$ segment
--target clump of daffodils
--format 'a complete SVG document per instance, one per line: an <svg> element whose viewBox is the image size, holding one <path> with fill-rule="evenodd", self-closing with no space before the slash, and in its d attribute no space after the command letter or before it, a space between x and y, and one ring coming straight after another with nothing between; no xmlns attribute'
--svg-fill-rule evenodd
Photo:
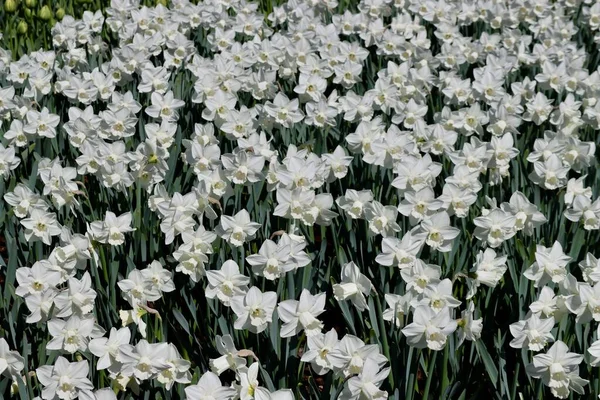
<svg viewBox="0 0 600 400"><path fill-rule="evenodd" d="M557 399L582 394L600 359L600 342L595 328L600 319L600 263L594 245L600 238L600 205L596 157L600 119L600 75L596 46L600 44L600 5L587 0L489 2L456 0L361 0L345 6L334 0L287 0L264 15L257 4L243 0L194 2L187 0L158 1L151 8L136 0L112 0L103 11L84 11L80 20L44 5L35 12L41 20L53 22L47 47L21 55L0 47L0 168L2 244L2 280L0 374L13 382L8 391L48 399L114 399L120 392L138 399L160 390L167 398L260 400L329 397L345 400L400 398L422 383L404 381L427 366L427 390L438 376L435 352L445 353L439 397L451 393L447 373L458 357L482 364L491 379L507 379L507 358L492 360L489 349L495 346L499 357L516 348L526 366L510 385L514 388L542 382L526 393L537 397L545 385ZM5 13L17 12L19 1L4 1ZM36 1L25 1L25 13L32 15ZM15 27L20 35L29 29L23 19ZM503 392L508 382L487 382Z"/></svg>

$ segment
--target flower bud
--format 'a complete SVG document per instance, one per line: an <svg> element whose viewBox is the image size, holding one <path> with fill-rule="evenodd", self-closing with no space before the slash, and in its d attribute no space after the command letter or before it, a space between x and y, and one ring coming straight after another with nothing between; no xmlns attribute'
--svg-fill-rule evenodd
<svg viewBox="0 0 600 400"><path fill-rule="evenodd" d="M22 35L23 34L27 33L28 29L28 25L26 21L22 20L18 23L17 28L17 32Z"/></svg>
<svg viewBox="0 0 600 400"><path fill-rule="evenodd" d="M156 5L158 6L159 4L164 6L166 7L168 3L168 0L156 0Z"/></svg>
<svg viewBox="0 0 600 400"><path fill-rule="evenodd" d="M5 0L4 4L4 8L5 12L9 13L13 13L17 10L19 3L18 5L18 0Z"/></svg>
<svg viewBox="0 0 600 400"><path fill-rule="evenodd" d="M29 19L32 17L33 13L32 9L26 8L24 10L25 17Z"/></svg>
<svg viewBox="0 0 600 400"><path fill-rule="evenodd" d="M38 13L38 17L43 20L46 21L50 21L48 20L52 19L53 15L52 11L49 6L45 5L40 9L40 10Z"/></svg>
<svg viewBox="0 0 600 400"><path fill-rule="evenodd" d="M56 17L59 21L62 20L65 14L65 10L63 8L59 8L56 12Z"/></svg>
<svg viewBox="0 0 600 400"><path fill-rule="evenodd" d="M37 0L25 0L25 3L26 7L30 8L34 8L38 5Z"/></svg>

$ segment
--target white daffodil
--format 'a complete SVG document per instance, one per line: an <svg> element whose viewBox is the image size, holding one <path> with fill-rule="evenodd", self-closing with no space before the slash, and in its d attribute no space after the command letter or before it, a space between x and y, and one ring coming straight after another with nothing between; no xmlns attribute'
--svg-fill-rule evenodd
<svg viewBox="0 0 600 400"><path fill-rule="evenodd" d="M483 318L475 319L474 316L475 307L472 301L468 303L466 310L461 311L461 318L457 322L458 329L457 330L458 339L459 339L458 345L462 344L465 339L471 341L480 340L483 327Z"/></svg>
<svg viewBox="0 0 600 400"><path fill-rule="evenodd" d="M368 400L387 399L388 393L380 389L380 386L390 373L390 367L381 369L377 362L370 358L365 361L364 366L360 374L352 377L348 380L340 396L340 398L347 400L356 400L363 399Z"/></svg>
<svg viewBox="0 0 600 400"><path fill-rule="evenodd" d="M333 293L337 301L350 300L359 311L364 311L365 309L369 309L366 298L370 293L373 288L371 281L366 276L360 272L360 268L352 261L343 266L342 269L341 283L333 285Z"/></svg>
<svg viewBox="0 0 600 400"><path fill-rule="evenodd" d="M511 213L506 212L498 208L495 208L485 215L475 218L474 223L476 227L473 235L480 240L487 243L490 247L495 248L499 247L504 241L509 239L514 236L516 232L514 229L516 221L516 217Z"/></svg>
<svg viewBox="0 0 600 400"><path fill-rule="evenodd" d="M42 395L42 399L49 400L57 398L67 400L76 398L81 394L87 393L90 396L94 396L90 393L94 386L88 378L89 369L89 365L87 360L76 362L69 362L66 358L59 356L53 365L45 365L36 369L36 375L38 379L43 386Z"/></svg>
<svg viewBox="0 0 600 400"><path fill-rule="evenodd" d="M22 356L16 351L11 351L7 342L4 338L0 338L0 374L10 377L20 376L21 371L24 369L24 360Z"/></svg>
<svg viewBox="0 0 600 400"><path fill-rule="evenodd" d="M123 344L119 346L119 353L117 358L123 365L121 372L126 376L133 376L140 380L150 379L156 376L160 371L170 367L167 362L168 354L168 344L163 342L159 343L148 343L145 339L141 339L135 346L127 344Z"/></svg>
<svg viewBox="0 0 600 400"><path fill-rule="evenodd" d="M542 319L537 314L531 314L527 319L519 321L510 325L509 327L514 339L510 342L510 346L514 348L523 348L534 351L539 351L543 349L547 343L554 341L554 337L551 332L552 328L554 327L555 321L553 317Z"/></svg>
<svg viewBox="0 0 600 400"><path fill-rule="evenodd" d="M146 281L150 283L151 290L160 292L165 293L171 292L176 289L172 279L172 272L164 268L161 262L157 260L153 260L147 267L141 271L142 276Z"/></svg>
<svg viewBox="0 0 600 400"><path fill-rule="evenodd" d="M106 243L115 246L123 244L125 241L125 233L134 231L136 228L131 228L132 216L130 212L125 213L117 217L113 212L107 211L104 221L97 221L92 223L88 229L94 239L102 243Z"/></svg>
<svg viewBox="0 0 600 400"><path fill-rule="evenodd" d="M536 245L535 259L537 260L522 274L527 278L534 281L534 286L537 287L543 286L550 281L558 283L564 280L567 273L566 266L573 259L566 255L563 251L562 245L556 240L550 249L540 245Z"/></svg>
<svg viewBox="0 0 600 400"><path fill-rule="evenodd" d="M413 322L402 329L402 333L407 337L407 341L409 345L417 348L429 348L433 350L440 350L444 348L447 341L447 337L457 329L457 321L452 319L450 315L450 309L445 308L438 312L433 310L427 306L420 306L415 309L413 316Z"/></svg>
<svg viewBox="0 0 600 400"><path fill-rule="evenodd" d="M272 322L272 314L277 304L277 294L274 292L262 292L257 287L252 286L245 295L234 296L230 300L230 306L237 316L234 326L237 329L247 329L254 333L259 333L266 329L268 324Z"/></svg>
<svg viewBox="0 0 600 400"><path fill-rule="evenodd" d="M337 348L339 342L337 333L334 328L324 334L320 332L316 334L307 337L308 350L303 353L301 360L303 362L310 362L313 370L319 375L323 375L330 371L333 367L331 356L331 352Z"/></svg>
<svg viewBox="0 0 600 400"><path fill-rule="evenodd" d="M396 294L386 293L385 296L385 300L388 306L388 308L382 314L383 319L394 323L397 328L403 328L406 316L409 314L413 297L411 291L401 296Z"/></svg>
<svg viewBox="0 0 600 400"><path fill-rule="evenodd" d="M507 256L497 256L497 254L492 248L488 248L483 251L480 250L476 257L476 261L471 270L470 276L467 282L469 287L469 290L467 294L467 299L472 298L476 293L480 285L484 285L493 288L497 285L508 268L506 264Z"/></svg>
<svg viewBox="0 0 600 400"><path fill-rule="evenodd" d="M129 344L131 337L131 331L127 328L123 328L117 329L113 327L110 331L108 339L105 337L95 338L89 341L88 346L90 352L99 358L97 362L96 367L98 370L107 369L112 372L119 372L122 364L118 360L119 352L119 348L123 345Z"/></svg>
<svg viewBox="0 0 600 400"><path fill-rule="evenodd" d="M207 400L211 399L218 400L232 400L237 394L235 389L223 385L218 376L212 372L208 371L201 376L197 384L188 386L185 389L185 393L188 400Z"/></svg>
<svg viewBox="0 0 600 400"><path fill-rule="evenodd" d="M51 237L54 236L60 235L61 229L55 214L46 212L44 210L36 208L30 211L30 216L21 220L21 224L26 228L24 233L26 240L30 241L41 240L44 244L49 245L51 244Z"/></svg>
<svg viewBox="0 0 600 400"><path fill-rule="evenodd" d="M420 225L420 230L415 233L418 238L423 237L424 241L432 250L436 250L442 252L448 252L452 250L453 240L460 234L460 230L450 225L450 219L448 213L444 211L425 217Z"/></svg>
<svg viewBox="0 0 600 400"><path fill-rule="evenodd" d="M295 267L293 260L290 256L290 250L289 246L285 246L283 242L276 243L270 239L266 239L261 246L258 253L246 257L246 261L251 265L254 273L259 276L263 276L269 280L275 280L279 278L289 271L293 270Z"/></svg>
<svg viewBox="0 0 600 400"><path fill-rule="evenodd" d="M61 281L61 276L60 272L51 269L52 265L46 260L42 260L33 264L31 268L27 267L21 267L16 270L16 278L19 285L15 290L16 294L22 297L37 293L41 293L50 288L55 288Z"/></svg>
<svg viewBox="0 0 600 400"><path fill-rule="evenodd" d="M245 210L242 210L232 217L225 215L221 216L220 223L215 230L216 233L233 246L238 247L242 246L246 242L253 239L261 224L251 222L249 213Z"/></svg>
<svg viewBox="0 0 600 400"><path fill-rule="evenodd" d="M294 336L304 330L308 337L319 334L324 324L316 318L325 311L326 293L321 293L313 296L306 288L301 293L299 301L293 300L286 300L279 303L277 309L279 317L284 323L280 331L281 338Z"/></svg>
<svg viewBox="0 0 600 400"><path fill-rule="evenodd" d="M246 366L246 359L240 356L240 354L236 348L231 335L227 335L221 336L217 335L215 341L217 350L222 356L218 358L209 360L209 364L212 371L219 375L220 375L227 370L230 369L236 372L240 369Z"/></svg>
<svg viewBox="0 0 600 400"><path fill-rule="evenodd" d="M362 339L350 334L346 334L340 341L335 349L331 350L329 354L330 359L335 371L342 374L346 378L352 375L361 374L367 359L372 359L381 367L388 361L386 357L380 353L380 350L377 344L372 344L366 345Z"/></svg>
<svg viewBox="0 0 600 400"><path fill-rule="evenodd" d="M92 315L81 318L76 315L72 315L67 321L55 318L48 321L48 330L53 337L45 347L50 350L62 350L72 354L78 351L82 352L87 350L89 339L93 334L95 320Z"/></svg>
<svg viewBox="0 0 600 400"><path fill-rule="evenodd" d="M209 283L205 291L206 298L212 298L217 297L224 305L229 306L231 299L235 296L239 296L244 295L247 290L247 286L251 279L240 273L239 267L235 261L231 260L228 260L222 265L220 270L214 270L206 271L207 279Z"/></svg>
<svg viewBox="0 0 600 400"><path fill-rule="evenodd" d="M370 190L366 190L358 191L351 189L347 189L344 196L338 197L336 200L337 205L344 210L347 215L354 219L358 219L363 217L364 209L366 205L373 201L373 194Z"/></svg>
<svg viewBox="0 0 600 400"><path fill-rule="evenodd" d="M526 366L527 373L534 378L541 379L544 384L549 387L554 396L563 399L568 398L572 390L582 395L584 394L584 387L589 382L579 377L579 369L578 365L583 361L583 355L568 352L568 346L560 340L555 342L546 354L538 354L533 357L533 362Z"/></svg>

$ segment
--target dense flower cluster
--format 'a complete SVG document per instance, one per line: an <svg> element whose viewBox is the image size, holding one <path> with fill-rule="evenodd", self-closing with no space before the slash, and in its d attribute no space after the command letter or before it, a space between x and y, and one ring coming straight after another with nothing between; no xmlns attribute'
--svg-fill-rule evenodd
<svg viewBox="0 0 600 400"><path fill-rule="evenodd" d="M528 376L541 380L558 399L586 390L578 369L585 356L569 351L562 321L573 319L579 337L600 319L600 264L595 253L575 260L563 225L560 236L548 236L547 223L564 217L579 241L600 229L600 201L595 174L596 132L600 127L600 70L589 69L591 55L578 41L576 19L595 35L590 42L600 43L600 4L585 0L452 1L360 0L357 12L342 9L336 0L288 1L264 17L255 2L170 0L170 6L141 7L138 0L112 0L105 13L85 11L81 20L67 16L52 28L52 51L35 51L16 60L0 47L0 169L6 203L20 238L32 248L30 264L13 268L15 294L30 312L23 320L47 332L48 342L32 351L48 354L47 364L27 367L36 376L35 394L44 399L114 399L119 391L141 395L149 381L169 389L181 384L188 399L294 400L297 391L270 382L262 361L296 339L300 343L297 357L310 368L309 375L332 375L342 400L387 399L394 354L376 338L329 326L322 315L334 305L351 325L351 315L381 317L380 330L396 330L406 339L399 345L441 351L479 340L486 325L481 315L494 288L504 285L518 246L527 257L509 279L534 298L511 316L509 347L523 350ZM220 353L204 369L182 348L157 334L172 316L188 331L182 312L159 307L164 296L188 298L199 294L210 304L222 333L208 339ZM355 227L365 224L364 236L351 234L355 248L336 249L336 274L317 275L318 284L296 290L297 276L306 283L324 261L314 256L315 248L329 246L326 232L334 226ZM23 358L6 339L0 339L0 374L13 380L12 391L18 393L31 380ZM366 248L377 253L374 264L401 279L396 287L381 281L359 254ZM268 335L274 349L239 349L251 335ZM600 339L585 346L587 364L600 364ZM472 247L473 257L451 267L460 246ZM155 260L132 241L156 241ZM118 314L104 316L97 306L105 301L119 306ZM373 172L369 183L354 178L360 168ZM105 370L105 388L92 375ZM159 228L149 239L147 225L155 222ZM532 147L519 147L531 138ZM579 261L579 271L568 265Z"/></svg>

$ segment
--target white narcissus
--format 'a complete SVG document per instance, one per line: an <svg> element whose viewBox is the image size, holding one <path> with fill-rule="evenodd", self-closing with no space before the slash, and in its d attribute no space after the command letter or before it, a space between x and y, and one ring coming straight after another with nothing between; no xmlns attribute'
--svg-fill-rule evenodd
<svg viewBox="0 0 600 400"><path fill-rule="evenodd" d="M400 232L400 227L396 221L398 212L397 208L392 206L385 206L377 201L373 201L366 204L364 210L365 219L369 222L369 228L372 233L385 237L393 235L396 232Z"/></svg>
<svg viewBox="0 0 600 400"><path fill-rule="evenodd" d="M594 366L594 367L600 364L600 339L599 339L595 341L588 347L587 352L593 357L590 361L590 365ZM597 329L597 337L600 336L600 335L598 335L600 329Z"/></svg>
<svg viewBox="0 0 600 400"><path fill-rule="evenodd" d="M358 191L351 189L346 189L344 196L341 196L336 199L336 204L345 211L345 214L353 219L358 219L364 217L364 209L366 205L373 201L373 193L369 190L364 190Z"/></svg>
<svg viewBox="0 0 600 400"><path fill-rule="evenodd" d="M404 326L405 318L409 313L411 308L411 302L413 297L411 292L408 292L402 296L390 293L385 293L385 300L388 306L388 307L382 314L383 319L394 323L397 328L401 328Z"/></svg>
<svg viewBox="0 0 600 400"><path fill-rule="evenodd" d="M184 101L174 98L174 95L172 91L168 91L165 95L155 92L152 93L151 98L152 105L145 109L146 114L154 118L165 120L170 122L178 120L178 116L177 109L185 105Z"/></svg>
<svg viewBox="0 0 600 400"><path fill-rule="evenodd" d="M246 371L239 373L239 378L240 382L239 389L239 396L240 400L250 400L255 398L255 394L260 388L258 378L258 373L260 366L258 362L254 362Z"/></svg>
<svg viewBox="0 0 600 400"><path fill-rule="evenodd" d="M388 361L386 357L380 353L378 344L367 344L359 338L350 334L346 334L339 342L337 347L329 353L331 363L335 372L340 373L346 378L352 375L361 374L367 359L373 359L381 367Z"/></svg>
<svg viewBox="0 0 600 400"><path fill-rule="evenodd" d="M401 276L407 285L407 289L418 295L423 293L423 292L428 285L439 282L441 274L441 269L438 265L432 264L427 264L419 259L415 259L414 264L408 268L401 269Z"/></svg>
<svg viewBox="0 0 600 400"><path fill-rule="evenodd" d="M578 365L583 361L583 355L570 352L567 345L558 339L546 354L538 354L533 357L533 362L526 366L527 373L534 378L541 379L544 384L549 387L554 396L563 399L568 398L572 390L582 395L584 394L584 387L589 382L579 376L579 369Z"/></svg>
<svg viewBox="0 0 600 400"><path fill-rule="evenodd" d="M539 351L543 349L547 343L554 341L554 337L551 331L554 327L555 321L553 317L542 319L536 314L531 314L528 318L514 323L509 326L510 331L514 338L510 343L510 346L514 348L522 348L534 351Z"/></svg>
<svg viewBox="0 0 600 400"><path fill-rule="evenodd" d="M317 317L325 311L326 293L321 293L313 296L306 288L301 293L299 301L293 300L286 300L279 303L277 309L279 317L284 323L281 328L280 335L282 338L289 337L299 334L303 329L308 337L319 334L324 325Z"/></svg>
<svg viewBox="0 0 600 400"><path fill-rule="evenodd" d="M119 353L117 358L123 365L121 372L124 376L133 376L137 379L142 381L148 379L154 378L160 371L171 367L167 362L169 349L168 344L164 342L154 343L149 343L144 339L142 339L134 345L125 344L119 345Z"/></svg>
<svg viewBox="0 0 600 400"><path fill-rule="evenodd" d="M331 352L337 348L339 342L337 333L335 329L332 329L324 334L320 332L316 334L307 337L308 350L303 353L301 360L303 362L310 362L313 370L319 375L323 375L330 371L333 367L331 356Z"/></svg>
<svg viewBox="0 0 600 400"><path fill-rule="evenodd" d="M208 285L205 290L206 297L211 299L217 297L225 306L229 306L231 299L235 296L244 295L247 290L247 286L251 279L240 273L239 267L235 261L231 260L228 260L222 265L220 270L214 270L206 271Z"/></svg>
<svg viewBox="0 0 600 400"><path fill-rule="evenodd" d="M516 220L515 216L502 210L499 208L494 208L488 214L475 218L474 223L476 227L473 235L483 242L486 242L490 247L495 248L499 247L503 242L514 236L516 232L514 229Z"/></svg>
<svg viewBox="0 0 600 400"><path fill-rule="evenodd" d="M530 202L524 194L516 190L511 196L509 203L502 203L501 208L505 211L512 213L516 217L515 228L518 232L522 230L525 235L531 236L534 232L534 228L536 228L547 222L546 218L542 213L538 211L538 207Z"/></svg>
<svg viewBox="0 0 600 400"><path fill-rule="evenodd" d="M140 270L135 269L130 271L126 279L118 281L117 284L121 290L123 298L128 301L132 307L139 304L145 304L149 301L155 301L161 298L161 292L155 288L151 281L146 279Z"/></svg>
<svg viewBox="0 0 600 400"><path fill-rule="evenodd" d="M362 371L356 376L350 377L339 398L346 400L367 400L388 399L388 393L380 389L380 386L390 373L390 369L389 367L381 369L379 364L374 360L368 357L365 361Z"/></svg>
<svg viewBox="0 0 600 400"><path fill-rule="evenodd" d="M214 373L209 371L204 373L200 378L197 384L188 386L185 389L186 398L189 400L206 400L210 399L219 400L232 400L237 394L235 389L223 385L218 376Z"/></svg>
<svg viewBox="0 0 600 400"><path fill-rule="evenodd" d="M438 282L426 286L421 296L413 301L413 306L417 307L420 305L426 305L436 312L438 312L445 308L449 308L452 309L458 307L461 303L460 301L453 297L452 293L453 287L451 279L445 279Z"/></svg>
<svg viewBox="0 0 600 400"><path fill-rule="evenodd" d="M570 209L569 207L564 213L564 216L572 222L577 222L582 221L584 230L596 230L600 229L600 199L597 199L593 202L582 194L575 197Z"/></svg>
<svg viewBox="0 0 600 400"><path fill-rule="evenodd" d="M585 179L588 175L585 175L578 178L574 178L570 179L567 183L566 192L564 195L564 201L566 206L571 206L574 200L578 196L583 196L586 198L591 200L592 196L592 187L585 187Z"/></svg>
<svg viewBox="0 0 600 400"><path fill-rule="evenodd" d="M424 242L412 234L412 230L404 234L401 240L395 237L387 237L382 239L382 248L381 253L377 255L376 262L383 266L397 266L400 270L412 267L417 259L417 255L423 246Z"/></svg>
<svg viewBox="0 0 600 400"><path fill-rule="evenodd" d="M596 284L592 286L586 283L578 283L578 288L579 294L571 297L565 302L568 310L577 315L576 322L583 324L588 323L592 320L596 321L600 321L600 284Z"/></svg>
<svg viewBox="0 0 600 400"><path fill-rule="evenodd" d="M266 388L262 387L258 387L255 392L254 400L294 400L295 398L293 393L291 389L281 389L274 392L269 392Z"/></svg>
<svg viewBox="0 0 600 400"><path fill-rule="evenodd" d="M55 213L49 213L41 209L34 208L30 212L30 216L21 220L21 224L25 227L24 237L29 241L41 240L45 244L50 246L52 238L50 237L60 235L61 231L60 225L57 221Z"/></svg>
<svg viewBox="0 0 600 400"><path fill-rule="evenodd" d="M471 270L472 278L471 275L467 282L469 289L466 299L470 299L477 293L478 287L482 284L491 288L494 288L499 282L508 268L506 264L507 256L497 256L497 254L492 248L488 248L483 251L480 250L476 257L476 261Z"/></svg>
<svg viewBox="0 0 600 400"><path fill-rule="evenodd" d="M413 322L402 329L402 333L407 337L407 341L409 345L417 348L429 348L436 351L444 348L447 341L447 337L457 329L457 321L451 318L450 309L445 308L438 312L433 310L427 306L418 306L415 310L413 316Z"/></svg>
<svg viewBox="0 0 600 400"><path fill-rule="evenodd" d="M290 250L289 246L282 245L280 240L279 244L269 239L266 239L261 246L258 253L246 257L246 261L250 264L255 275L262 276L269 280L275 280L279 278L287 272L293 270L295 266L290 256Z"/></svg>
<svg viewBox="0 0 600 400"><path fill-rule="evenodd" d="M543 161L539 160L534 162L534 171L530 173L529 178L532 181L543 188L549 190L555 190L566 185L569 171L569 167L565 167L559 158L556 154L552 154L549 158Z"/></svg>
<svg viewBox="0 0 600 400"><path fill-rule="evenodd" d="M431 216L432 214L443 206L443 202L441 200L435 199L435 194L432 188L426 187L418 191L407 191L404 195L404 200L402 200L398 206L398 211L403 215L409 217L409 220L412 225L418 224L424 219Z"/></svg>
<svg viewBox="0 0 600 400"><path fill-rule="evenodd" d="M43 386L42 395L42 399L49 400L57 398L67 400L77 398L80 393L90 392L93 388L92 382L88 379L89 365L87 360L76 362L69 362L66 358L59 356L53 365L45 365L36 369L36 375L38 379Z"/></svg>
<svg viewBox="0 0 600 400"><path fill-rule="evenodd" d="M346 150L341 146L337 146L333 153L328 153L323 155L322 157L325 162L330 168L331 172L330 173L333 177L329 177L327 181L333 181L336 179L343 179L347 175L349 166L352 162L354 158L353 156L347 156Z"/></svg>
<svg viewBox="0 0 600 400"><path fill-rule="evenodd" d="M277 304L277 294L274 292L262 292L257 287L252 286L245 295L234 296L230 301L230 306L237 316L237 318L234 324L235 329L247 329L254 333L259 333L266 329L268 324L272 322L272 314Z"/></svg>
<svg viewBox="0 0 600 400"><path fill-rule="evenodd" d="M172 272L164 268L161 262L157 260L153 260L145 269L141 270L142 277L150 284L151 290L160 292L164 293L171 292L175 290L175 286L171 276L173 276Z"/></svg>
<svg viewBox="0 0 600 400"><path fill-rule="evenodd" d="M175 383L186 384L191 383L191 374L189 371L191 365L190 361L183 359L175 346L171 343L169 343L167 353L165 360L167 367L158 372L157 381L165 385L166 390L170 390Z"/></svg>
<svg viewBox="0 0 600 400"><path fill-rule="evenodd" d="M549 282L559 283L563 281L567 275L567 271L566 266L571 262L572 258L564 253L562 245L556 240L550 249L540 245L536 245L535 257L536 261L526 270L522 274L527 278L534 281L534 287L540 287L545 285Z"/></svg>
<svg viewBox="0 0 600 400"><path fill-rule="evenodd" d="M460 230L450 225L450 217L446 211L442 211L431 215L424 218L420 225L420 230L417 230L415 235L420 239L422 238L425 242L432 250L436 250L442 252L451 252L454 239L460 234Z"/></svg>
<svg viewBox="0 0 600 400"><path fill-rule="evenodd" d="M147 335L146 329L147 325L142 317L148 312L144 308L140 307L140 303L136 303L131 310L119 310L119 317L121 320L123 328L124 327L132 323L136 324L139 332L144 339Z"/></svg>
<svg viewBox="0 0 600 400"><path fill-rule="evenodd" d="M125 237L124 233L135 231L135 228L130 227L132 220L132 216L131 212L127 212L117 217L112 211L106 211L105 221L97 221L92 223L88 229L94 239L102 243L106 243L115 246L123 244L125 241Z"/></svg>
<svg viewBox="0 0 600 400"><path fill-rule="evenodd" d="M547 318L550 317L554 317L555 321L559 323L564 313L562 313L557 304L558 300L558 296L556 296L554 290L548 286L544 286L538 296L538 299L530 304L529 308L532 312L537 314L541 314Z"/></svg>
<svg viewBox="0 0 600 400"><path fill-rule="evenodd" d="M374 287L369 279L365 275L360 272L360 268L352 261L343 266L342 269L341 283L333 285L332 290L337 301L350 300L359 311L364 311L365 309L369 309L366 298Z"/></svg>
<svg viewBox="0 0 600 400"><path fill-rule="evenodd" d="M50 288L54 289L61 281L61 276L60 272L51 269L51 264L46 260L36 261L31 267L21 267L16 270L16 279L19 285L15 291L18 296L25 297L37 293L41 293Z"/></svg>
<svg viewBox="0 0 600 400"><path fill-rule="evenodd" d="M19 376L24 367L24 358L16 351L11 351L7 342L4 338L0 338L0 374L10 377L14 379L13 377Z"/></svg>
<svg viewBox="0 0 600 400"><path fill-rule="evenodd" d="M98 370L107 369L115 374L120 371L122 365L117 359L119 355L119 348L123 345L129 344L131 337L131 332L127 327L118 329L112 327L108 338L104 337L91 339L88 345L90 352L99 358L97 362L96 367Z"/></svg>
<svg viewBox="0 0 600 400"><path fill-rule="evenodd" d="M467 309L461 312L461 318L457 322L458 329L457 331L458 339L459 339L458 343L459 347L465 340L474 341L480 339L483 326L483 318L475 319L474 314L475 308L474 304L471 300L467 305Z"/></svg>
<svg viewBox="0 0 600 400"><path fill-rule="evenodd" d="M75 313L79 315L83 315L91 313L94 308L94 304L97 294L92 288L92 284L90 274L86 271L80 280L73 277L69 278L68 283L68 289L64 290L58 294L54 301L56 306L59 311L56 315L58 317L67 317Z"/></svg>
<svg viewBox="0 0 600 400"><path fill-rule="evenodd" d="M209 362L210 369L218 375L230 369L236 372L240 369L246 366L246 359L241 357L240 354L236 348L231 335L226 335L222 336L216 335L215 343L217 350L221 356L221 357L214 359L210 359Z"/></svg>
<svg viewBox="0 0 600 400"><path fill-rule="evenodd" d="M44 211L48 210L48 205L40 195L34 192L26 186L20 183L10 192L8 192L4 195L4 199L9 205L13 206L13 211L18 218L25 218L30 213L32 209L40 209Z"/></svg>
<svg viewBox="0 0 600 400"><path fill-rule="evenodd" d="M93 316L88 316L81 318L77 315L73 315L66 321L55 318L48 321L48 329L53 338L45 347L49 350L63 350L72 354L78 351L83 352L87 350L89 338L92 334L94 328L95 320Z"/></svg>
<svg viewBox="0 0 600 400"><path fill-rule="evenodd" d="M251 221L249 213L244 208L234 216L221 215L220 223L215 230L218 235L235 247L240 247L246 242L254 238L254 236L260 227L260 224Z"/></svg>
<svg viewBox="0 0 600 400"><path fill-rule="evenodd" d="M598 259L592 254L588 252L586 255L584 260L579 263L579 267L581 268L583 277L586 282L593 285L600 282L600 260Z"/></svg>

